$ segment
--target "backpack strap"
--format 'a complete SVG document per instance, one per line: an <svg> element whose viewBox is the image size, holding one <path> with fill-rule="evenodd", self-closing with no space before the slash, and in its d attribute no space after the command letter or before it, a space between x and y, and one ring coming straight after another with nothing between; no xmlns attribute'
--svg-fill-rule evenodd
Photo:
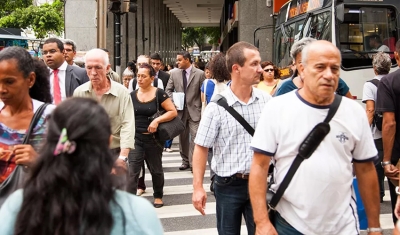
<svg viewBox="0 0 400 235"><path fill-rule="evenodd" d="M377 88L378 86L380 81L377 79L371 79L373 80L369 80L366 82L370 82L373 83Z"/></svg>
<svg viewBox="0 0 400 235"><path fill-rule="evenodd" d="M136 90L137 82L137 78L135 77L132 81L132 90L135 91Z"/></svg>
<svg viewBox="0 0 400 235"><path fill-rule="evenodd" d="M159 88L158 87L158 82L159 78L157 77L156 76L153 82L153 87ZM164 87L164 89L165 89L165 88Z"/></svg>

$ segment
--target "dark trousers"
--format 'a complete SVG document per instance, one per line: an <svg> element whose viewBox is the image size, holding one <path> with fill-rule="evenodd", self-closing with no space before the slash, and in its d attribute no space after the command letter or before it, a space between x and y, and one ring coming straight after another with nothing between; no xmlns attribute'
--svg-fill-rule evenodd
<svg viewBox="0 0 400 235"><path fill-rule="evenodd" d="M145 180L145 167L144 162L142 166L141 174L138 181L138 189L146 190L144 189L146 189Z"/></svg>
<svg viewBox="0 0 400 235"><path fill-rule="evenodd" d="M375 139L374 141L376 149L378 150L378 155L379 159L378 162L375 163L375 166L378 178L380 191L380 195L381 199L385 196L384 181L384 176L385 178L383 167L382 168L381 163L383 160L383 144L382 139Z"/></svg>
<svg viewBox="0 0 400 235"><path fill-rule="evenodd" d="M164 143L155 138L154 134L143 134L135 133L135 149L130 152L129 157L129 164L130 170L128 187L127 191L131 193L136 195L138 184L139 175L144 162L145 161L148 168L152 177L153 187L153 194L154 198L163 198L164 174L162 166L162 154Z"/></svg>
<svg viewBox="0 0 400 235"><path fill-rule="evenodd" d="M173 140L172 139L170 140L165 141L165 143L164 147L167 148L171 148Z"/></svg>
<svg viewBox="0 0 400 235"><path fill-rule="evenodd" d="M225 177L220 177L216 174L214 177L214 195L216 199L216 207L217 227L219 235L240 235L242 216L244 217L249 235L255 235L255 225L253 217L253 213L248 192L248 180L235 177L237 176Z"/></svg>
<svg viewBox="0 0 400 235"><path fill-rule="evenodd" d="M186 164L187 165L192 166L192 158L195 144L194 143L195 138L196 136L200 121L193 121L190 116L188 111L186 107L183 112L182 121L185 125L185 129L179 136L180 152L182 160L182 164Z"/></svg>

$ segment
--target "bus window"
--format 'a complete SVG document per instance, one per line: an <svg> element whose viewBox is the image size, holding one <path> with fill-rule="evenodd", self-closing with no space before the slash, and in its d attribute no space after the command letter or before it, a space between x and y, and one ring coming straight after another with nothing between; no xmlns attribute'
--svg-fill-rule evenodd
<svg viewBox="0 0 400 235"><path fill-rule="evenodd" d="M344 8L344 22L340 24L338 28L339 32L339 43L338 47L341 51L342 55L342 65L344 69L348 70L365 67L372 67L372 59L374 52L381 51L389 53L393 59L392 63L396 65L393 54L395 47L395 43L398 39L397 37L396 12L392 8L372 7L360 7L353 6Z"/></svg>
<svg viewBox="0 0 400 235"><path fill-rule="evenodd" d="M331 16L330 12L326 12L319 14L312 17L311 25L310 26L308 30L309 30L307 36L310 37L320 40L324 40L331 41Z"/></svg>

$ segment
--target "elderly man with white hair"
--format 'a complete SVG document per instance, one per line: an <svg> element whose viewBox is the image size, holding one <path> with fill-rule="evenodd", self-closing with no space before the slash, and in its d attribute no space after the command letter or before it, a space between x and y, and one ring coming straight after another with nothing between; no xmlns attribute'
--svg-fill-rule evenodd
<svg viewBox="0 0 400 235"><path fill-rule="evenodd" d="M120 189L124 189L126 185L127 167L127 162L129 151L134 148L134 137L135 129L133 104L128 90L121 84L112 80L107 77L107 72L110 67L108 54L104 51L100 49L92 49L85 54L85 68L89 77L90 81L78 87L74 92L74 96L92 98L98 101L105 109L110 117L112 132L112 138L110 147L115 156L114 173L119 176L117 185Z"/></svg>

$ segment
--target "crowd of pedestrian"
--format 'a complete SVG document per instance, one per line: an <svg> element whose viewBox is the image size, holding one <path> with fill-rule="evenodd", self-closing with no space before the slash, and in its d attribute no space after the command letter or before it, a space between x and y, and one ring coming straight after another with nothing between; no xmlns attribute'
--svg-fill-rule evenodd
<svg viewBox="0 0 400 235"><path fill-rule="evenodd" d="M293 76L284 81L280 79L279 69L270 61L262 61L258 49L250 43L240 42L233 45L225 53L218 53L206 64L200 62L194 63L189 52L179 52L176 56L176 65L167 65L169 71L165 73L163 61L159 54L142 55L129 63L121 75L112 70L107 49L92 49L85 54L85 68L80 68L73 61L77 46L74 41L49 38L43 44L43 61L33 58L23 48L9 47L0 52L0 189L0 234L163 234L162 227L154 208L163 207L164 181L162 158L163 151L171 152L172 138L160 139L160 127L177 119L185 128L179 135L179 152L182 160L179 170L191 170L193 174L193 190L192 201L194 208L204 215L207 199L204 180L207 163L210 167L210 188L216 201L217 230L220 235L240 234L243 217L249 234L360 234L357 204L353 182L356 177L368 220L368 235L382 234L379 221L380 203L384 196L384 177L388 177L394 224L400 216L399 183L400 129L400 89L399 70L391 73L391 56L383 52L376 52L372 61L375 74L365 83L362 101L367 105L365 110L353 100L348 86L340 77L341 53L331 42L306 38L294 43L291 49ZM152 175L153 199L152 205L140 196L145 192L145 165ZM393 55L400 67L400 39Z"/></svg>

